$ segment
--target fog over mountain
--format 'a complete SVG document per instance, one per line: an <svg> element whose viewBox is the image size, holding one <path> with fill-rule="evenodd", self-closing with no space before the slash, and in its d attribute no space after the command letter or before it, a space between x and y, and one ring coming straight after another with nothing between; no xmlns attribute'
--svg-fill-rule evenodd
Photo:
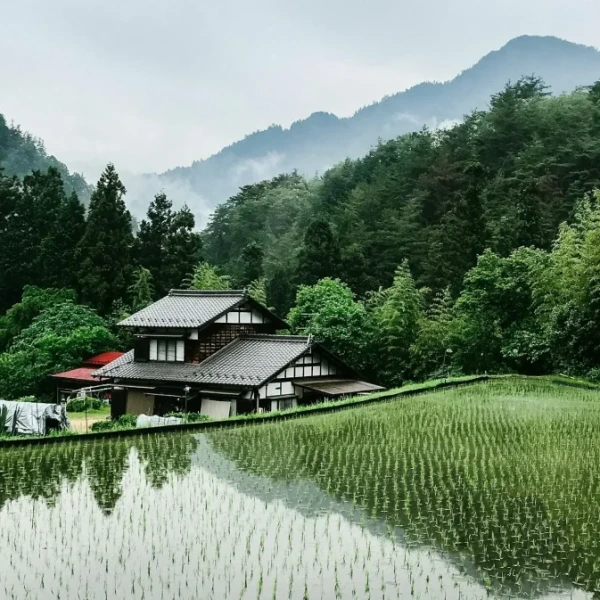
<svg viewBox="0 0 600 600"><path fill-rule="evenodd" d="M600 52L594 48L573 43L553 37L523 36L512 40L499 50L490 53L448 82L425 82L362 108L349 118L340 118L327 112L317 112L292 124L290 128L274 125L265 130L255 132L206 159L197 161L188 166L176 167L164 173L126 178L129 192L128 199L134 213L140 214L156 189L164 189L176 204L187 202L202 223L206 220L213 207L235 193L240 186L272 177L279 173L296 170L307 175L318 173L347 157L354 158L364 155L379 139L386 140L425 126L432 128L450 126L472 110L486 108L491 95L501 90L508 81L514 81L525 74L541 76L555 95L578 87L589 85L600 77Z"/></svg>

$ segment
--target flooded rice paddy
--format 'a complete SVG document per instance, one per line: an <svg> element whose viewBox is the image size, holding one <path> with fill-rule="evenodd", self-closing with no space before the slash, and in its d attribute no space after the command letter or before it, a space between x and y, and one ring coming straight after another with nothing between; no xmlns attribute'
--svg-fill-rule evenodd
<svg viewBox="0 0 600 600"><path fill-rule="evenodd" d="M471 386L328 415L199 434L167 434L40 447L0 449L0 598L15 599L282 599L509 598L600 598L600 400L598 393L536 383L512 381Z"/></svg>

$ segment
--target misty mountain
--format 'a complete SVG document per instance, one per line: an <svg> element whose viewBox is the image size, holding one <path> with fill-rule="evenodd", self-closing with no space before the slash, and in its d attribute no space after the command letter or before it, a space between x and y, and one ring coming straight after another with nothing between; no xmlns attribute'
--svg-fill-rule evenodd
<svg viewBox="0 0 600 600"><path fill-rule="evenodd" d="M61 174L67 194L75 191L82 202L86 203L91 193L91 187L81 175L69 171L68 167L53 156L47 154L43 142L30 134L24 132L17 126L7 124L5 117L0 113L0 168L8 175L15 175L21 178L29 174L34 170L46 171L49 167L55 167Z"/></svg>
<svg viewBox="0 0 600 600"><path fill-rule="evenodd" d="M433 128L452 124L474 109L487 109L491 95L501 90L508 81L514 81L525 75L537 75L544 79L553 94L557 94L591 84L600 78L600 52L594 48L576 44L553 37L523 36L512 40L499 50L489 53L476 64L446 83L426 82L362 108L349 118L339 118L332 113L318 112L292 124L289 129L274 125L263 131L255 132L206 159L197 161L187 167L178 167L159 175L152 174L128 183L128 199L134 213L140 213L147 204L149 195L161 187L178 204L185 201L203 222L213 207L235 193L240 186L273 177L278 173L296 170L305 175L315 174L348 157L355 158L362 156L380 139L387 140L425 126Z"/></svg>

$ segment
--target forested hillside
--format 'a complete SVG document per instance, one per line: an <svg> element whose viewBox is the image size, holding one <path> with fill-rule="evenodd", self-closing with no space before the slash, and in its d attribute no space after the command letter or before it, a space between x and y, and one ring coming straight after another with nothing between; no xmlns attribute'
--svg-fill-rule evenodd
<svg viewBox="0 0 600 600"><path fill-rule="evenodd" d="M385 382L429 374L446 362L445 348L453 351L453 364L464 371L515 369L536 373L559 368L580 371L600 366L600 315L595 298L600 298L600 213L597 200L583 200L600 186L600 85L558 97L549 97L541 79L523 78L492 97L489 111L474 111L459 125L447 131L424 130L381 143L362 159L343 162L314 180L293 173L247 187L218 207L204 235L205 257L240 286L263 275L268 302L284 315L295 303L290 319L296 331L311 331L328 339L337 350ZM344 283L327 280L312 288L299 288L329 277ZM377 350L364 341L370 334Z"/></svg>
<svg viewBox="0 0 600 600"><path fill-rule="evenodd" d="M95 187L86 210L74 192L67 194L61 173L54 167L32 173L21 178L0 173L0 238L2 245L0 256L0 398L16 398L31 394L41 397L53 393L54 388L48 379L48 374L77 366L83 358L105 350L130 347L131 340L114 325L133 311L143 308L172 288L193 284L194 269L200 259L201 241L191 212L185 207L175 211L165 194L158 194L149 204L147 218L140 223L138 234L134 238L131 216L125 204L126 191L113 165L109 164Z"/></svg>
<svg viewBox="0 0 600 600"><path fill-rule="evenodd" d="M450 81L444 83L428 82L385 98L359 110L350 118L341 118L321 111L292 124L289 129L277 125L251 134L207 159L194 162L191 166L172 169L160 176L160 184L168 192L172 190L175 200L186 201L197 215L235 193L238 187L294 170L309 177L348 157L357 158L367 153L378 139L389 140L401 134L417 130L426 125L432 128L459 120L474 109L486 109L491 95L499 90L508 80L515 81L523 76L534 74L543 78L554 94L573 90L578 86L591 85L600 74L600 51L551 37L524 36L513 40L499 50L491 53ZM157 185L154 175L148 180L150 185Z"/></svg>
<svg viewBox="0 0 600 600"><path fill-rule="evenodd" d="M91 189L82 176L75 173L71 174L67 166L57 160L54 156L48 155L42 142L31 135L22 131L19 127L8 125L4 116L0 113L0 168L8 175L13 175L22 178L30 174L35 170L44 171L51 167L55 169L61 176L67 193L75 192L83 203L88 201Z"/></svg>
<svg viewBox="0 0 600 600"><path fill-rule="evenodd" d="M119 320L165 294L170 288L219 289L246 287L251 295L286 317L293 333L311 333L372 380L388 385L450 373L513 372L530 373L564 372L600 379L600 83L559 97L549 96L542 80L529 76L492 95L489 111L474 111L453 129L411 133L380 144L361 159L344 161L312 180L292 172L244 188L217 209L202 236L196 232L193 214L186 206L176 211L166 194L155 195L135 237L125 200L126 191L113 165L108 165L94 189L87 214L75 193L67 194L60 172L55 167L19 178L0 174L0 312L0 398L48 393L48 373L77 365L82 357L104 349L129 348L132 341L114 326Z"/></svg>
<svg viewBox="0 0 600 600"><path fill-rule="evenodd" d="M216 209L204 235L206 258L237 280L242 279L244 251L257 244L264 254L264 272L274 296L270 299L284 313L293 299L277 282L313 283L322 276L338 275L359 295L391 283L396 267L406 259L418 285L437 291L449 287L455 296L461 287L463 277L486 247L504 256L522 245L550 249L560 223L572 217L576 202L600 185L600 86L558 97L549 97L541 79L524 78L492 97L490 110L472 112L461 125L442 131L421 130L380 144L361 159L344 161L314 180L292 173L246 187Z"/></svg>

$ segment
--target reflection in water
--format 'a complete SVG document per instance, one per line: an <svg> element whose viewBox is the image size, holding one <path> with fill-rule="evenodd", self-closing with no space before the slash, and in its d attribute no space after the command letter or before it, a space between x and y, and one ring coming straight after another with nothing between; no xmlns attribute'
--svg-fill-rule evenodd
<svg viewBox="0 0 600 600"><path fill-rule="evenodd" d="M26 496L36 499L44 499L49 505L53 504L64 484L73 483L85 475L98 505L106 514L110 514L122 494L122 480L127 469L132 448L136 449L143 464L146 476L151 485L158 488L168 481L170 473L182 475L188 472L191 464L190 456L197 446L196 438L186 435L140 437L83 443L67 441L63 444L0 450L0 510L8 500Z"/></svg>
<svg viewBox="0 0 600 600"><path fill-rule="evenodd" d="M390 479L396 455L376 448L399 448L403 443L390 428L397 407L380 407L376 410L355 411L275 425L212 432L205 435L172 434L0 451L0 598L47 600L58 598L123 599L305 599L484 598L503 595L499 580L508 561L496 562L501 551L511 553L510 537L499 538L502 526L514 534L514 539L528 538L530 549L526 556L513 552L511 561L546 561L546 570L521 582L520 594L541 597L592 598L591 591L567 585L581 572L597 570L594 538L576 530L562 531L556 504L552 504L541 476L534 494L514 494L501 515L490 501L485 484L478 487L460 471L451 447L443 448L457 481L451 486L445 470L428 463L412 463L408 452L405 478ZM549 549L538 541L548 525L555 525L557 546ZM568 536L577 541L572 556L561 554L561 542ZM433 486L440 486L444 483L446 505L434 503ZM565 578L563 566L582 557L580 570ZM416 497L406 483L413 477L422 483ZM511 482L500 461L495 463L497 476ZM525 491L527 472L524 466L517 478ZM428 494L436 513L422 510ZM467 513L446 519L460 505ZM467 545L462 536L480 534ZM588 494L596 493L596 483L590 480ZM477 546L488 563L471 552ZM382 442L364 446L362 439ZM591 533L599 525L589 522ZM414 457L424 457L413 448Z"/></svg>
<svg viewBox="0 0 600 600"><path fill-rule="evenodd" d="M503 382L423 396L417 401L378 406L299 421L211 435L211 443L241 469L254 474L267 473L271 479L315 482L328 496L361 508L365 514L402 530L406 544L436 548L497 593L509 595L541 595L571 584L600 596L600 444L600 405L594 392L574 391L539 383Z"/></svg>

